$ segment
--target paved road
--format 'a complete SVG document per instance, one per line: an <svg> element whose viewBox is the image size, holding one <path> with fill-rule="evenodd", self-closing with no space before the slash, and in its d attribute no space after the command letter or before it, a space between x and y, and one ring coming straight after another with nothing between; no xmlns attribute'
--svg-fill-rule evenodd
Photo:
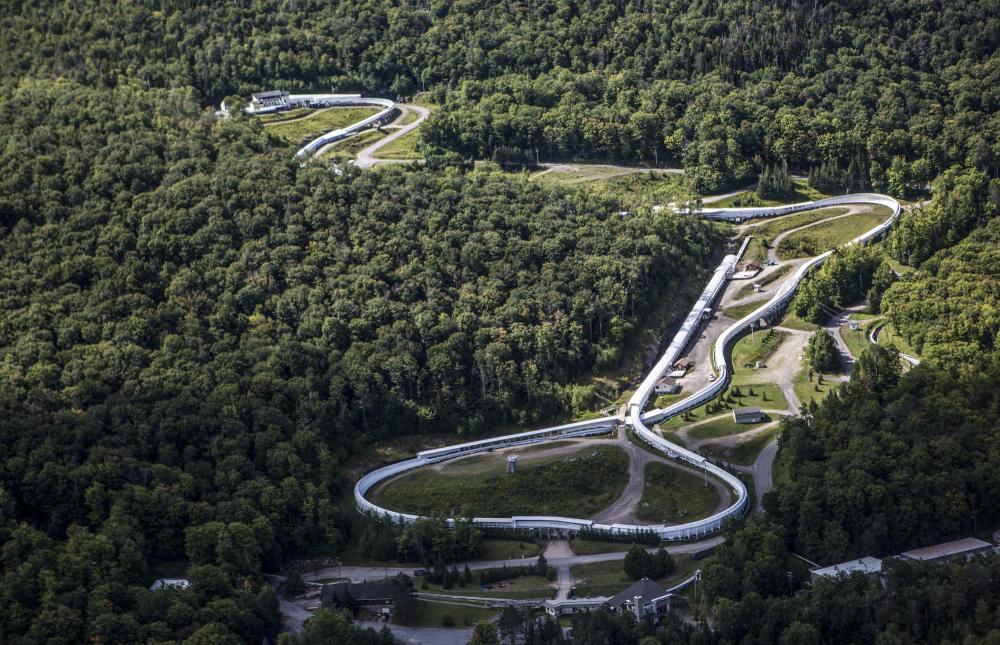
<svg viewBox="0 0 1000 645"><path fill-rule="evenodd" d="M356 566L333 567L321 569L305 573L303 577L307 581L336 578L340 576L358 582L365 580L376 580L402 573L412 575L417 567L403 567L393 565L388 567ZM619 552L547 558L550 566L574 565L623 560L627 552ZM695 553L722 543L725 539L720 536L714 536L699 541L674 545L664 544L667 551L674 555ZM504 566L519 566L535 560L535 558L467 562L471 571ZM459 568L464 566L463 562L458 564Z"/></svg>
<svg viewBox="0 0 1000 645"><path fill-rule="evenodd" d="M408 163L415 160L403 159L399 160L393 159L380 159L374 156L375 152L395 140L407 134L418 127L430 114L430 110L424 107L410 104L399 104L400 108L405 111L415 111L419 117L411 123L400 127L390 134L362 150L358 154L355 161L355 165L360 168L369 168L377 164L388 163Z"/></svg>
<svg viewBox="0 0 1000 645"><path fill-rule="evenodd" d="M756 500L757 503L756 508L758 512L762 511L762 501L764 494L770 491L773 487L773 475L772 470L774 461L776 457L778 449L778 443L776 439L767 445L760 453L752 466L751 471L755 486Z"/></svg>

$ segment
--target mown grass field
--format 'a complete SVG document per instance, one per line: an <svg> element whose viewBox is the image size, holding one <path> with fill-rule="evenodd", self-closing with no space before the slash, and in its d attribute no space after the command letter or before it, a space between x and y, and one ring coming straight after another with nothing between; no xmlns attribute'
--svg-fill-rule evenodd
<svg viewBox="0 0 1000 645"><path fill-rule="evenodd" d="M848 242L885 221L890 213L889 208L878 206L868 211L826 222L817 225L789 235L779 244L777 251L779 258L786 259L814 256Z"/></svg>
<svg viewBox="0 0 1000 645"><path fill-rule="evenodd" d="M658 462L650 462L645 467L645 485L636 512L637 519L651 523L675 523L691 521L709 516L719 503L719 496L713 485L706 486L702 478L692 475Z"/></svg>
<svg viewBox="0 0 1000 645"><path fill-rule="evenodd" d="M702 445L698 450L704 455L740 465L748 466L752 465L762 449L780 433L780 426L776 426L770 429L763 431L746 441L734 446L728 446L712 443Z"/></svg>
<svg viewBox="0 0 1000 645"><path fill-rule="evenodd" d="M535 558L543 551L543 544L513 540L485 539L481 543L482 548L478 560L500 560L520 558Z"/></svg>
<svg viewBox="0 0 1000 645"><path fill-rule="evenodd" d="M294 120L308 115L314 111L309 108L300 108L281 112L263 114L255 117L263 124L270 124Z"/></svg>
<svg viewBox="0 0 1000 645"><path fill-rule="evenodd" d="M540 576L523 576L504 581L491 584L492 589L481 589L477 572L471 571L472 581L463 587L457 584L453 585L450 589L444 589L438 584L428 582L427 589L423 589L423 580L414 580L416 591L424 593L431 593L449 595L459 595L475 597L525 599L534 598L549 598L554 596L555 588L549 580ZM458 566L459 573L463 573L463 568Z"/></svg>
<svg viewBox="0 0 1000 645"><path fill-rule="evenodd" d="M832 381L830 375L822 375L823 379L821 384L819 375L814 373L811 382L808 377L808 367L805 367L799 371L793 381L793 390L803 407L813 400L817 403L821 402L834 389L841 384L836 381Z"/></svg>
<svg viewBox="0 0 1000 645"><path fill-rule="evenodd" d="M357 156L358 152L386 136L386 132L377 130L366 130L366 131L343 140L327 147L321 155L322 158L337 161L342 163L352 159Z"/></svg>
<svg viewBox="0 0 1000 645"><path fill-rule="evenodd" d="M771 328L766 330L758 330L752 334L748 333L734 343L730 351L731 361L734 367L753 367L758 361L766 365L769 358L775 354L783 343L788 338L789 333Z"/></svg>
<svg viewBox="0 0 1000 645"><path fill-rule="evenodd" d="M600 596L611 596L621 591L633 583L624 573L623 561L609 561L604 562L584 564L571 567L571 572L574 578L580 581L574 588L572 596L578 598ZM673 557L675 565L674 571L658 579L657 582L668 588L692 575L695 570L704 566L705 560L695 561L686 555L677 555Z"/></svg>
<svg viewBox="0 0 1000 645"><path fill-rule="evenodd" d="M405 623L398 622L395 616L391 619L394 624L419 627L442 627L446 615L451 617L453 626L458 627L473 626L476 622L492 620L498 614L498 610L489 608L476 607L465 605L418 600L416 620Z"/></svg>
<svg viewBox="0 0 1000 645"><path fill-rule="evenodd" d="M584 539L575 537L570 540L570 547L576 555L586 555L610 553L624 552L636 544Z"/></svg>
<svg viewBox="0 0 1000 645"><path fill-rule="evenodd" d="M464 469L460 474L439 472L430 467L422 468L389 481L374 493L374 502L385 507L425 515L511 516L523 514L589 516L598 512L617 498L627 482L628 458L625 452L614 446L586 446L570 453L519 464L517 474L498 473L494 471L479 473Z"/></svg>
<svg viewBox="0 0 1000 645"><path fill-rule="evenodd" d="M334 107L315 112L314 116L287 121L268 126L268 131L290 143L301 144L324 133L350 125L376 113L378 109L366 107Z"/></svg>
<svg viewBox="0 0 1000 645"><path fill-rule="evenodd" d="M419 127L403 136L398 138L378 149L374 154L375 157L386 159L419 159L424 157L423 153L419 149L422 142L421 127ZM386 130L391 134L394 130Z"/></svg>
<svg viewBox="0 0 1000 645"><path fill-rule="evenodd" d="M765 417L765 421L759 423L747 424L741 424L733 420L732 413L727 413L703 424L695 426L688 430L688 436L693 439L706 439L717 438L734 435L750 431L763 424L772 420Z"/></svg>

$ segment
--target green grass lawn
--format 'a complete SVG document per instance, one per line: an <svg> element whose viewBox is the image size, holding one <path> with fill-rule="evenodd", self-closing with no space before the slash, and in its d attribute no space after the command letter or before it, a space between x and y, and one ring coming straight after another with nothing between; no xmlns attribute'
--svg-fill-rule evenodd
<svg viewBox="0 0 1000 645"><path fill-rule="evenodd" d="M785 264L779 267L774 271L761 278L753 280L748 284L743 287L734 295L734 299L738 300L749 296L755 293L753 288L754 282L763 286L768 285L778 280L788 274L792 270L792 265Z"/></svg>
<svg viewBox="0 0 1000 645"><path fill-rule="evenodd" d="M756 235L751 238L751 240L742 259L752 260L763 265L768 261L768 246L767 241Z"/></svg>
<svg viewBox="0 0 1000 645"><path fill-rule="evenodd" d="M625 552L635 544L628 543L594 540L573 537L570 542L570 547L576 555L587 555L609 553Z"/></svg>
<svg viewBox="0 0 1000 645"><path fill-rule="evenodd" d="M727 404L731 407L740 406L755 406L764 409L773 409L777 410L786 409L788 404L780 386L775 384L754 382L753 378L757 375L754 370L737 369L730 386L725 395L734 402Z"/></svg>
<svg viewBox="0 0 1000 645"><path fill-rule="evenodd" d="M481 543L482 549L478 559L485 560L499 560L536 557L543 551L544 545L536 543L513 540L485 539Z"/></svg>
<svg viewBox="0 0 1000 645"><path fill-rule="evenodd" d="M684 189L680 176L638 168L631 172L618 167L588 166L564 171L556 171L534 174L538 182L554 185L578 187L595 194L614 199L622 204L628 210L658 205L666 208L667 203L675 201L682 196Z"/></svg>
<svg viewBox="0 0 1000 645"><path fill-rule="evenodd" d="M811 382L808 377L808 367L803 367L793 380L793 389L802 406L808 405L809 402L814 401L818 403L825 399L829 392L840 385L840 382L830 380L830 375L823 375L823 382L820 384L818 375L814 373Z"/></svg>
<svg viewBox="0 0 1000 645"><path fill-rule="evenodd" d="M263 124L269 124L289 121L301 118L313 112L311 108L300 108L296 109L272 113L262 114L255 117Z"/></svg>
<svg viewBox="0 0 1000 645"><path fill-rule="evenodd" d="M722 314L727 317L734 320L739 320L765 304L766 300L762 300L733 306L723 309Z"/></svg>
<svg viewBox="0 0 1000 645"><path fill-rule="evenodd" d="M379 158L388 159L419 159L424 157L420 147L422 141L421 128L418 128L405 135L396 139L377 150L374 154Z"/></svg>
<svg viewBox="0 0 1000 645"><path fill-rule="evenodd" d="M701 439L718 438L738 434L752 430L762 424L772 420L765 415L765 420L759 423L747 423L741 424L736 422L733 418L731 413L727 413L719 416L711 421L693 427L686 432L691 439Z"/></svg>
<svg viewBox="0 0 1000 645"><path fill-rule="evenodd" d="M374 493L374 502L386 507L423 515L460 514L471 516L501 517L524 514L590 516L604 508L618 497L627 482L628 458L625 452L616 446L585 446L571 453L520 463L516 474L499 473L487 468L482 472L472 472L465 466L459 474L453 472L437 472L431 467L425 467L390 480Z"/></svg>
<svg viewBox="0 0 1000 645"><path fill-rule="evenodd" d="M776 487L791 481L791 473L790 469L791 461L790 451L780 449L772 466L772 473L773 485Z"/></svg>
<svg viewBox="0 0 1000 645"><path fill-rule="evenodd" d="M498 610L490 608L474 607L465 605L417 600L417 614L415 620L405 623L406 626L425 627L442 627L445 615L450 616L455 627L471 626L480 621L490 621L498 615ZM394 624L404 624L397 621L395 617L390 618Z"/></svg>
<svg viewBox="0 0 1000 645"><path fill-rule="evenodd" d="M819 325L803 320L790 311L787 311L784 317L776 326L785 327L797 330L813 332L819 328Z"/></svg>
<svg viewBox="0 0 1000 645"><path fill-rule="evenodd" d="M376 113L377 109L365 107L347 107L343 108L329 108L316 112L315 116L281 123L268 127L269 132L293 144L301 144L324 133L350 125Z"/></svg>
<svg viewBox="0 0 1000 645"><path fill-rule="evenodd" d="M658 462L650 462L645 467L645 485L636 513L637 518L642 521L652 523L677 523L697 520L710 515L720 500L715 488L710 485L706 486L702 477L694 476Z"/></svg>
<svg viewBox="0 0 1000 645"><path fill-rule="evenodd" d="M837 330L851 353L855 358L859 357L861 353L870 343L868 339L868 332L872 324L877 324L870 321L859 320L858 330L853 330L847 325L842 326Z"/></svg>
<svg viewBox="0 0 1000 645"><path fill-rule="evenodd" d="M881 331L878 336L879 345L887 346L891 344L896 346L902 352L914 357L919 358L919 354L894 327L891 323L885 322Z"/></svg>
<svg viewBox="0 0 1000 645"><path fill-rule="evenodd" d="M790 194L777 198L759 198L753 189L705 206L708 208L751 207L771 206L817 200L830 196L809 186L806 180L793 180L793 190Z"/></svg>
<svg viewBox="0 0 1000 645"><path fill-rule="evenodd" d="M731 364L737 368L743 367L747 368L752 367L758 362L766 364L769 358L775 354L790 334L786 332L771 328L766 330L759 330L752 333L748 333L733 344L730 350Z"/></svg>
<svg viewBox="0 0 1000 645"><path fill-rule="evenodd" d="M633 583L624 573L623 561L609 561L571 566L571 575L578 581L574 588L572 596L578 598L600 596L611 596L621 591ZM689 577L693 572L704 564L704 560L700 561L693 561L688 555L678 555L673 557L675 564L674 571L658 579L659 583L665 587L669 587Z"/></svg>
<svg viewBox="0 0 1000 645"><path fill-rule="evenodd" d="M725 446L718 444L704 444L698 450L704 455L741 465L747 466L752 465L762 449L780 433L780 426L775 426L735 446Z"/></svg>
<svg viewBox="0 0 1000 645"><path fill-rule="evenodd" d="M472 582L463 587L456 584L449 589L444 589L439 585L428 582L427 588L423 589L423 580L414 579L415 591L423 593L429 593L449 595L458 595L474 597L527 599L532 598L549 598L555 595L555 587L548 579L540 576L523 576L491 584L492 589L481 589L477 572L472 571ZM458 569L460 573L464 570L460 565Z"/></svg>
<svg viewBox="0 0 1000 645"><path fill-rule="evenodd" d="M829 207L800 212L791 215L774 218L759 218L751 221L756 225L746 228L746 234L765 240L769 242L782 233L814 222L844 214L849 210L843 207Z"/></svg>
<svg viewBox="0 0 1000 645"><path fill-rule="evenodd" d="M359 134L335 143L335 144L327 148L321 156L325 159L341 162L345 162L357 156L358 152L386 136L386 132L377 130L367 130Z"/></svg>
<svg viewBox="0 0 1000 645"><path fill-rule="evenodd" d="M785 259L814 256L848 242L885 221L890 212L888 208L879 206L868 211L826 222L792 234L781 242L777 250L780 258Z"/></svg>

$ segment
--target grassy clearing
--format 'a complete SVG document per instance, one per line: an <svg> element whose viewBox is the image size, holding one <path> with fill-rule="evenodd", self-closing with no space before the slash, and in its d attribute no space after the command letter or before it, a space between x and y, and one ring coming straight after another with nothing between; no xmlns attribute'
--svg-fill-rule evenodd
<svg viewBox="0 0 1000 645"><path fill-rule="evenodd" d="M765 420L759 423L750 424L744 423L737 423L733 418L731 413L725 414L705 423L693 427L688 430L688 437L695 439L702 439L719 438L739 434L750 431L763 424L772 420L765 415Z"/></svg>
<svg viewBox="0 0 1000 645"><path fill-rule="evenodd" d="M613 596L634 582L624 574L623 561L609 561L571 566L571 574L578 582L573 591L573 597ZM699 562L693 561L687 554L674 556L675 567L674 571L657 580L661 585L668 587L689 577L694 571L704 564L704 560Z"/></svg>
<svg viewBox="0 0 1000 645"><path fill-rule="evenodd" d="M421 129L417 128L409 133L396 139L377 150L375 154L377 157L385 159L421 159L424 155L420 149L422 141Z"/></svg>
<svg viewBox="0 0 1000 645"><path fill-rule="evenodd" d="M452 625L456 627L471 626L480 621L490 621L497 616L498 611L494 609L447 603L417 600L417 614L415 620L404 624L408 626L421 627L442 627L445 620L446 615L451 617ZM402 624L394 616L391 620L395 624Z"/></svg>
<svg viewBox="0 0 1000 645"><path fill-rule="evenodd" d="M850 352L855 358L859 357L861 353L870 343L868 339L868 332L871 326L876 323L869 321L859 321L859 325L857 330L853 330L848 326L841 326L838 330L838 332L848 348Z"/></svg>
<svg viewBox="0 0 1000 645"><path fill-rule="evenodd" d="M815 332L819 327L819 325L803 320L790 311L788 311L783 319L775 326L788 328L802 331Z"/></svg>
<svg viewBox="0 0 1000 645"><path fill-rule="evenodd" d="M751 466L763 448L780 433L780 427L776 426L762 432L746 441L734 446L726 446L713 443L702 445L699 450L704 455L741 465Z"/></svg>
<svg viewBox="0 0 1000 645"><path fill-rule="evenodd" d="M902 352L911 356L919 358L919 354L895 328L891 323L885 322L882 326L878 336L878 343L883 346L894 345Z"/></svg>
<svg viewBox="0 0 1000 645"><path fill-rule="evenodd" d="M790 334L786 332L772 329L757 331L752 334L748 334L737 340L731 348L731 362L736 367L751 368L759 362L765 364L777 351Z"/></svg>
<svg viewBox="0 0 1000 645"><path fill-rule="evenodd" d="M431 593L447 595L458 595L474 597L527 599L528 598L549 598L554 596L555 588L549 580L540 576L524 576L491 584L492 589L485 589L480 586L478 575L474 570L472 576L472 582L463 587L456 584L449 589L444 589L439 585L428 582L426 590L423 586L423 580L416 582L416 590L422 593ZM458 566L459 572L462 573L462 567Z"/></svg>
<svg viewBox="0 0 1000 645"><path fill-rule="evenodd" d="M865 212L822 223L790 235L781 242L777 250L779 257L786 259L802 257L811 257L848 242L885 221L890 212L888 208L879 206Z"/></svg>
<svg viewBox="0 0 1000 645"><path fill-rule="evenodd" d="M570 540L570 547L576 555L587 555L624 552L636 544L632 543L612 542L586 539L575 537Z"/></svg>
<svg viewBox="0 0 1000 645"><path fill-rule="evenodd" d="M754 191L750 190L711 204L707 207L717 208L740 207L773 206L821 199L830 196L809 186L806 180L793 180L794 191L779 198L759 198Z"/></svg>
<svg viewBox="0 0 1000 645"><path fill-rule="evenodd" d="M755 376L755 372L751 370L737 370L730 387L726 393L727 405L734 406L755 406L764 409L772 409L779 410L787 408L788 403L779 385L775 384L754 382L750 380Z"/></svg>
<svg viewBox="0 0 1000 645"><path fill-rule="evenodd" d="M422 468L389 481L376 492L373 501L385 507L426 515L453 514L500 517L525 514L590 516L604 508L618 497L627 482L628 458L625 452L614 446L588 446L571 453L520 464L516 475L492 472L439 473L432 468Z"/></svg>
<svg viewBox="0 0 1000 645"><path fill-rule="evenodd" d="M784 232L822 220L847 213L849 209L842 207L831 207L806 211L776 218L760 218L750 221L754 225L747 228L745 233L769 241Z"/></svg>
<svg viewBox="0 0 1000 645"><path fill-rule="evenodd" d="M772 467L772 477L774 488L783 484L791 482L791 456L789 450L779 450Z"/></svg>
<svg viewBox="0 0 1000 645"><path fill-rule="evenodd" d="M376 109L364 107L348 107L344 108L329 108L315 112L315 116L280 123L269 127L269 132L290 143L301 144L324 133L350 125L376 113Z"/></svg>
<svg viewBox="0 0 1000 645"><path fill-rule="evenodd" d="M374 130L369 130L340 141L326 148L321 157L325 159L341 162L345 162L352 159L357 156L358 152L374 143L388 134L384 131Z"/></svg>
<svg viewBox="0 0 1000 645"><path fill-rule="evenodd" d="M766 241L755 235L751 240L743 257L745 259L753 260L759 264L766 264L769 256L768 251L769 247Z"/></svg>
<svg viewBox="0 0 1000 645"><path fill-rule="evenodd" d="M819 404L834 389L839 386L839 382L831 380L830 375L820 375L814 374L811 381L808 374L809 368L804 366L793 380L793 389L801 404L805 407L810 402L814 401ZM822 376L822 382L820 382L820 376Z"/></svg>
<svg viewBox="0 0 1000 645"><path fill-rule="evenodd" d="M616 199L631 211L641 207L663 206L680 198L684 191L680 176L641 168L630 169L626 168L602 166L580 166L572 165L564 169L558 168L537 173L531 176L535 181L552 185L579 187L596 194Z"/></svg>
<svg viewBox="0 0 1000 645"><path fill-rule="evenodd" d="M493 560L500 560L537 557L543 550L543 545L536 543L511 540L485 539L482 542L482 546L479 559L488 561Z"/></svg>
<svg viewBox="0 0 1000 645"><path fill-rule="evenodd" d="M692 475L658 462L650 462L645 467L645 485L635 515L641 521L653 523L672 523L692 521L709 516L719 503L719 497L715 488L710 485L706 486L702 478Z"/></svg>
<svg viewBox="0 0 1000 645"><path fill-rule="evenodd" d="M740 289L734 296L734 299L738 300L749 296L755 293L753 285L755 283L766 286L778 280L788 274L792 270L792 265L787 264L779 267L774 271L763 277L754 280Z"/></svg>
<svg viewBox="0 0 1000 645"><path fill-rule="evenodd" d="M265 125L289 121L301 118L310 114L314 111L309 108L299 108L291 110L280 112L263 114L256 116L259 121Z"/></svg>

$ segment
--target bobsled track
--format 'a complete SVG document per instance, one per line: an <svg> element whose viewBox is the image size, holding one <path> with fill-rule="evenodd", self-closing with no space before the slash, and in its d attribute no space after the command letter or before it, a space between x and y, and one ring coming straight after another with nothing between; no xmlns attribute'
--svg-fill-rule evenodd
<svg viewBox="0 0 1000 645"><path fill-rule="evenodd" d="M612 416L471 442L421 452L414 458L382 467L363 476L355 485L354 494L359 511L396 522L413 523L419 516L381 508L367 499L365 494L378 483L410 470L438 462L499 448L611 432L623 424L642 442L676 460L690 464L723 481L735 493L736 501L727 508L707 518L679 525L600 524L586 519L548 516L476 517L471 521L481 528L553 530L571 532L590 530L621 534L653 531L663 540L678 540L698 537L719 530L726 519L743 513L749 505L749 493L740 479L695 452L668 441L648 427L697 407L714 398L728 386L732 371L726 359L726 350L751 324L763 318L772 320L789 304L802 280L832 254L830 250L807 261L781 286L770 300L723 331L716 340L711 355L717 379L681 401L662 409L644 410L657 381L677 360L699 330L704 314L708 312L728 281L748 242L748 237L736 255L726 255L668 347L629 400L623 417ZM709 219L730 220L776 216L830 206L852 204L871 204L889 207L892 213L885 221L847 244L865 244L888 231L900 214L900 204L894 199L882 194L863 193L777 207L704 209L701 214Z"/></svg>

